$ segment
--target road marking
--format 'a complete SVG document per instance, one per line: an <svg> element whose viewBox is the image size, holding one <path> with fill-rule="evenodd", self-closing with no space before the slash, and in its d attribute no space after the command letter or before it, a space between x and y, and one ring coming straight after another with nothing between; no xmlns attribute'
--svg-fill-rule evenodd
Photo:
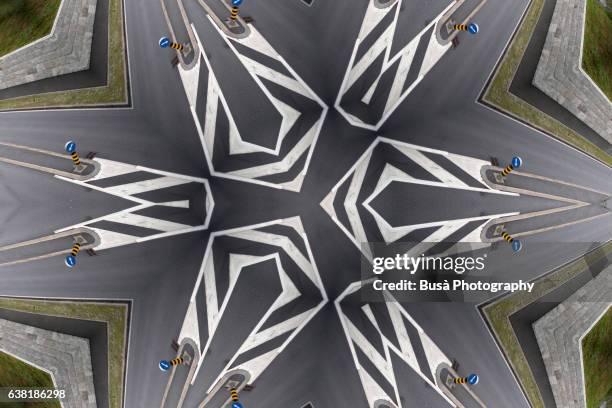
<svg viewBox="0 0 612 408"><path fill-rule="evenodd" d="M205 123L201 123L193 105L191 110L211 174L215 176L249 182L276 188L284 188L294 191L299 191L310 162L314 148L328 110L327 106L286 62L254 27L250 27L251 34L245 38L237 39L229 39L213 21L215 29L244 67L268 100L281 115L281 122L274 149L262 146L243 140L223 91L215 77L214 71L196 30L192 28L200 49L200 57L205 63L208 73ZM321 116L306 132L297 144L291 148L287 154L276 162L243 168L228 172L217 172L212 159L216 134L216 121L219 102L229 121L229 156L261 152L279 157L286 136L296 123L302 113L273 96L262 80L262 77L284 88L314 101L321 107ZM290 77L244 55L237 50L234 41L270 57L282 64L293 77ZM292 180L281 182L269 182L260 179L266 176L285 173L295 166L306 151L307 157L303 170ZM193 94L193 80L181 73L187 94ZM200 75L201 70L192 68L192 75Z"/></svg>
<svg viewBox="0 0 612 408"><path fill-rule="evenodd" d="M517 193L495 190L482 181L481 170L488 162L439 150L427 148L386 138L378 137L332 189L320 204L336 224L362 253L366 258L371 259L373 255L370 247L361 243L370 242L358 209L357 200L362 190L365 176L375 148L380 144L387 144L392 146L440 181L423 180L415 178L387 162L371 194L360 204L371 214L385 242L389 243L394 242L415 230L433 227L440 227L425 240L438 243L470 222L477 221L486 221L500 217L511 216L519 213L514 212L439 221L393 227L371 206L371 202L393 182L421 185L491 194L517 196ZM423 152L439 155L461 165L462 170L484 186L483 188L470 186L423 154ZM352 232L339 221L333 204L338 189L346 182L350 183L343 203ZM476 242L480 242L480 236L474 230L467 234L472 238L479 237ZM480 230L482 225L475 229Z"/></svg>
<svg viewBox="0 0 612 408"><path fill-rule="evenodd" d="M124 195L131 196L142 193L167 188L188 183L191 181L167 177L161 177L159 178L146 180L104 188L105 191L116 195Z"/></svg>
<svg viewBox="0 0 612 408"><path fill-rule="evenodd" d="M182 230L192 227L187 225L154 218L128 212L124 213L118 214L117 213L106 216L104 220L118 223L156 230L165 232L172 231Z"/></svg>
<svg viewBox="0 0 612 408"><path fill-rule="evenodd" d="M229 371L238 368L248 371L253 382L299 333L327 302L327 297L302 226L298 217L292 218L212 233L208 243L189 304L197 304L196 297L201 290L200 284L204 284L206 311L208 318L208 328L198 327L199 336L206 329L206 343L202 345L199 338L195 340L202 349L201 355L205 356L215 335L217 328L232 297L232 293L243 269L247 266L274 259L282 288L282 292L275 300L212 384L208 392L212 390L217 382ZM273 252L266 255L256 256L229 252L229 285L226 292L220 293L216 284L213 244L217 237L235 238L241 241L246 240L272 248L278 248L284 252L314 284L319 290L322 299L316 306L291 317L264 330L261 329L274 311L302 296L300 290L283 269L279 252ZM273 350L252 358L236 367L232 367L237 358L258 346L287 333L291 333L281 345ZM307 259L288 237L258 230L273 225L283 225L294 229L304 240L308 253ZM183 324L184 327L197 327L198 323L193 314L188 311L185 318L191 321ZM204 359L200 359L192 384L197 377L197 373L202 366ZM186 338L187 330L181 331L180 338ZM222 301L220 308L217 302ZM197 332L192 329L191 333Z"/></svg>
<svg viewBox="0 0 612 408"><path fill-rule="evenodd" d="M188 176L141 166L137 166L104 159L97 159L100 165L100 171L97 178L83 181L56 176L57 178L88 188L116 196L135 203L134 206L73 225L56 230L55 232L59 233L75 228L85 227L95 232L100 236L102 241L95 249L99 250L137 243L205 230L208 228L215 204L208 180L198 177ZM136 197L133 195L187 184L192 182L199 183L204 186L205 218L203 225L188 225L136 214L138 211L157 206L163 206L181 209L189 209L190 200L180 200L158 203ZM89 183L93 181L141 171L155 174L161 177L139 182L123 184L107 187L100 187ZM152 233L147 236L139 237L90 226L101 221L108 221L152 229Z"/></svg>
<svg viewBox="0 0 612 408"><path fill-rule="evenodd" d="M435 26L440 18L455 4L450 1L443 11L422 29L412 40L393 56L390 55L394 37L403 0L397 0L396 5L383 8L376 7L375 0L370 0L363 19L359 35L355 42L349 62L339 91L334 106L351 125L372 130L378 130L409 94L439 60L451 46L451 44L440 44L436 37ZM389 70L399 59L399 64L392 83L381 117L373 122L367 122L346 111L342 106L342 100L351 88L375 62L382 55L384 55L382 65L376 77L361 100L364 104L369 104L383 74ZM414 56L418 45L429 30L431 30L425 55L420 67L416 80L409 85L408 89L403 89L414 60ZM385 17L392 12L394 13L392 22L379 36L365 53L356 61L357 54L362 45L362 42Z"/></svg>
<svg viewBox="0 0 612 408"><path fill-rule="evenodd" d="M412 344L406 330L406 321L415 328L419 336L419 341L423 348L431 376L435 379L437 366L443 363L451 365L451 361L437 346L418 324L395 299L389 292L382 292L385 299L384 305L387 309L392 320L392 325L400 343L400 350L380 331L378 324L374 324L384 348L384 356L380 354L367 338L351 321L343 311L342 301L348 296L358 291L362 285L370 280L354 282L347 286L338 298L334 301L353 360L361 381L369 406L373 406L377 400L397 401L397 407L402 408L399 392L399 387L394 375L393 365L390 353L394 353L413 369L418 375L452 406L455 405L444 393L422 370L417 361ZM361 364L356 353L357 347L370 361L378 372L390 383L394 391L394 397L389 396ZM374 315L367 316L367 311L371 308L367 304L361 309L369 319L374 319Z"/></svg>

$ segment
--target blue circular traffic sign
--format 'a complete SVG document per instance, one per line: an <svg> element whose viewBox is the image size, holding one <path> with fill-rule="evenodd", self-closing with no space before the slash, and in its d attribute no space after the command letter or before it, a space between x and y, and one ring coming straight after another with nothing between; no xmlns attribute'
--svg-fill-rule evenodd
<svg viewBox="0 0 612 408"><path fill-rule="evenodd" d="M521 241L514 239L511 245L514 252L517 253L522 250L523 245Z"/></svg>
<svg viewBox="0 0 612 408"><path fill-rule="evenodd" d="M243 408L242 404L239 402L233 402L231 406L231 408Z"/></svg>
<svg viewBox="0 0 612 408"><path fill-rule="evenodd" d="M161 48L165 48L169 47L170 43L170 40L166 37L162 37L159 41L159 45Z"/></svg>
<svg viewBox="0 0 612 408"><path fill-rule="evenodd" d="M470 385L475 385L478 383L479 379L478 375L474 374L470 374L467 378L467 380Z"/></svg>
<svg viewBox="0 0 612 408"><path fill-rule="evenodd" d="M468 26L468 32L472 34L474 34L478 33L479 29L479 26L475 23L470 23Z"/></svg>
<svg viewBox="0 0 612 408"><path fill-rule="evenodd" d="M165 360L161 360L159 363L159 366L160 370L165 371L167 371L171 366L169 362Z"/></svg>
<svg viewBox="0 0 612 408"><path fill-rule="evenodd" d="M76 257L72 255L68 255L65 259L65 264L70 268L72 268L76 263Z"/></svg>
<svg viewBox="0 0 612 408"><path fill-rule="evenodd" d="M235 6L240 6L243 2L243 0L232 0L232 5Z"/></svg>
<svg viewBox="0 0 612 408"><path fill-rule="evenodd" d="M522 159L518 156L514 156L512 159L511 163L514 168L520 168L522 165Z"/></svg>
<svg viewBox="0 0 612 408"><path fill-rule="evenodd" d="M65 145L65 149L68 153L72 153L76 151L76 143L73 141L68 141Z"/></svg>

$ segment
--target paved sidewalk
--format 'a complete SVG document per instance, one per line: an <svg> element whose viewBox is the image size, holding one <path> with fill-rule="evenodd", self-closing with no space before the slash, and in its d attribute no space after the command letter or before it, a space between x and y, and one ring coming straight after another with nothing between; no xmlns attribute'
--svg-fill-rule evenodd
<svg viewBox="0 0 612 408"><path fill-rule="evenodd" d="M97 0L63 0L53 29L50 35L0 58L0 89L4 89L43 79L80 71L87 70L90 64L91 48Z"/></svg>
<svg viewBox="0 0 612 408"><path fill-rule="evenodd" d="M90 353L89 340L81 338L41 329L6 320L0 318L0 349L27 362L31 363L52 373L56 389L66 390L66 398L62 400L63 408L93 408L97 407L93 382L93 374Z"/></svg>
<svg viewBox="0 0 612 408"><path fill-rule="evenodd" d="M585 0L559 0L556 4L547 37L533 81L534 85L567 109L606 140L612 143L612 104L603 93L581 68L581 62L584 20L585 16Z"/></svg>
<svg viewBox="0 0 612 408"><path fill-rule="evenodd" d="M595 278L546 315L533 324L535 335L540 348L557 407L562 408L585 408L584 377L582 361L581 342L583 337L610 306L610 293L612 293L612 266L609 266Z"/></svg>

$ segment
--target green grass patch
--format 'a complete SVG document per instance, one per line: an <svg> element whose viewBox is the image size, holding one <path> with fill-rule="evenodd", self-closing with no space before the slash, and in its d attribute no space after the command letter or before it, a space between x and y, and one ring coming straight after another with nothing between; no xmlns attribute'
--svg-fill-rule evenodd
<svg viewBox="0 0 612 408"><path fill-rule="evenodd" d="M46 388L50 389L55 388L51 377L48 373L7 354L0 351L0 388L6 387L9 388L17 387L22 388ZM47 400L49 401L31 402L21 402L1 403L0 406L8 408L62 408L58 400Z"/></svg>
<svg viewBox="0 0 612 408"><path fill-rule="evenodd" d="M17 49L49 34L53 26L61 1L62 0L0 0L0 56L5 55Z"/></svg>
<svg viewBox="0 0 612 408"><path fill-rule="evenodd" d="M550 134L601 161L609 166L612 166L612 156L558 121L509 92L509 88L538 20L545 0L532 0L526 13L523 21L500 63L483 97L484 101L494 106L498 109L522 120L541 130Z"/></svg>
<svg viewBox="0 0 612 408"><path fill-rule="evenodd" d="M537 279L532 292L518 292L507 295L485 306L481 310L501 348L520 382L533 408L545 408L538 388L530 368L509 320L510 316L573 278L586 269L590 263L594 263L612 253L612 242L608 242L599 248L543 277Z"/></svg>
<svg viewBox="0 0 612 408"><path fill-rule="evenodd" d="M606 12L605 8L600 4L598 0L587 0L582 61L582 65L585 71L606 95L612 101L612 14Z"/></svg>
<svg viewBox="0 0 612 408"><path fill-rule="evenodd" d="M105 86L67 91L53 92L7 99L0 101L0 110L28 109L62 107L121 105L127 104L128 100L127 87L127 68L125 54L124 27L123 22L123 0L109 0L108 73L107 82Z"/></svg>
<svg viewBox="0 0 612 408"><path fill-rule="evenodd" d="M125 368L124 357L126 351L127 319L128 308L126 304L87 302L80 302L25 299L0 297L0 308L16 310L32 313L105 322L107 324L108 346L109 386L109 399L111 408L122 408L123 392L123 380Z"/></svg>
<svg viewBox="0 0 612 408"><path fill-rule="evenodd" d="M582 340L582 346L584 369L586 392L587 408L598 408L603 401L612 398L612 309L609 308L600 320Z"/></svg>

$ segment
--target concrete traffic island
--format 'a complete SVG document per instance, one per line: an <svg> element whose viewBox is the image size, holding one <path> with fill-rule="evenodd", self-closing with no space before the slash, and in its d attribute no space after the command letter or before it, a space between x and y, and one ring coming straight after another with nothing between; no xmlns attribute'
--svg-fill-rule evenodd
<svg viewBox="0 0 612 408"><path fill-rule="evenodd" d="M533 324L535 334L542 356L557 407L562 408L582 408L586 407L582 351L582 339L610 307L610 293L612 293L612 266L609 266L595 278L554 309Z"/></svg>
<svg viewBox="0 0 612 408"><path fill-rule="evenodd" d="M198 0L199 3L206 12L224 34L231 38L239 39L248 37L250 33L248 25L239 14L233 22L226 17L230 15L231 7L223 0Z"/></svg>
<svg viewBox="0 0 612 408"><path fill-rule="evenodd" d="M89 69L95 16L97 0L63 0L57 15L55 23L50 34L34 42L16 50L0 58L0 90L48 78Z"/></svg>
<svg viewBox="0 0 612 408"><path fill-rule="evenodd" d="M41 329L3 319L0 319L0 350L16 357L51 373L56 389L66 391L66 398L61 401L64 408L97 408L93 379L93 375L89 343L87 339Z"/></svg>
<svg viewBox="0 0 612 408"><path fill-rule="evenodd" d="M545 43L533 80L533 84L565 108L591 128L607 141L612 143L612 104L604 94L582 68L583 32L585 21L585 14L586 0L563 0L557 2Z"/></svg>

